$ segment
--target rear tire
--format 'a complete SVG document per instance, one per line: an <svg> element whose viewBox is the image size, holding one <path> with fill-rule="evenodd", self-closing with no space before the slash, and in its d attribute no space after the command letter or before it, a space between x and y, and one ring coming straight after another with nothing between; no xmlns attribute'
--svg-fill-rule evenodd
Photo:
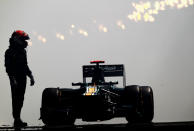
<svg viewBox="0 0 194 131"><path fill-rule="evenodd" d="M132 97L128 97L129 104L133 105L133 106L132 110L129 111L127 117L126 115L126 119L129 123L140 122L151 122L153 118L154 114L154 105L153 96L153 92L151 88L152 87L146 86L127 86L125 91L129 96L131 95ZM127 98L126 96L125 99ZM134 102L131 102L132 101Z"/></svg>
<svg viewBox="0 0 194 131"><path fill-rule="evenodd" d="M153 92L151 87L147 86L144 86L140 87L140 100L139 105L140 103L140 108L139 110L141 114L140 120L144 122L151 122L154 116L154 105Z"/></svg>
<svg viewBox="0 0 194 131"><path fill-rule="evenodd" d="M58 93L59 89L57 88L47 88L43 91L42 96L42 108L55 107L57 107L58 99Z"/></svg>
<svg viewBox="0 0 194 131"><path fill-rule="evenodd" d="M126 86L124 92L124 96L122 101L124 101L124 103L122 104L126 105L133 106L127 110L126 115L126 120L129 122L137 121L138 117L137 116L137 112L136 114L138 105L139 94L140 90L139 91L140 86L136 85L132 85L130 86Z"/></svg>
<svg viewBox="0 0 194 131"><path fill-rule="evenodd" d="M44 124L47 125L73 125L75 121L75 117L74 117L72 112L71 111L65 112L66 109L60 108L60 102L59 104L60 95L59 97L60 89L58 88L47 88L43 91L42 98L42 103L41 114L41 118Z"/></svg>

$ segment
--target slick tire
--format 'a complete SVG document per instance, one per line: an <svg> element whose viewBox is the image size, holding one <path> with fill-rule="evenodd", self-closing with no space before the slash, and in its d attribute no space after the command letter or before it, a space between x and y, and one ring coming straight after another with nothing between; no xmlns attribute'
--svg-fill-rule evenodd
<svg viewBox="0 0 194 131"><path fill-rule="evenodd" d="M140 90L140 86L136 85L129 85L131 86L126 86L124 92L123 96L125 96L121 99L123 99L122 101L123 105L130 106L132 106L132 108L129 108L126 112L126 119L129 123L133 121L137 121L138 117L137 119L137 115L136 111L138 106L139 95L140 91L139 88Z"/></svg>
<svg viewBox="0 0 194 131"><path fill-rule="evenodd" d="M60 105L59 98L60 100L60 93L61 89L57 88L47 88L43 91L42 98L42 103L41 114L41 118L44 124L47 125L73 125L75 121L75 117L72 112L72 111L65 108L61 108ZM67 90L63 89L63 92L72 92L71 90ZM68 112L65 112L65 110L68 110Z"/></svg>
<svg viewBox="0 0 194 131"><path fill-rule="evenodd" d="M153 91L151 87L147 86L141 86L140 89L140 98L139 107L139 111L141 116L140 117L140 121L145 122L151 122L154 116L154 104Z"/></svg>
<svg viewBox="0 0 194 131"><path fill-rule="evenodd" d="M124 90L122 101L124 104L132 104L137 105L138 101L139 93L139 87L141 86L135 85L129 85L131 86L126 86Z"/></svg>
<svg viewBox="0 0 194 131"><path fill-rule="evenodd" d="M137 86L133 85L135 86L127 86L125 91L128 95L128 97L125 97L129 102L130 105L134 105L133 106L132 110L129 111L126 117L126 120L130 123L134 123L145 122L147 123L152 121L154 114L154 105L153 92L151 87L147 86Z"/></svg>
<svg viewBox="0 0 194 131"><path fill-rule="evenodd" d="M58 90L60 89L56 88L47 88L43 91L42 96L42 108L44 108L57 107L58 101Z"/></svg>
<svg viewBox="0 0 194 131"><path fill-rule="evenodd" d="M44 124L49 125L53 124L54 120L53 111L56 109L58 101L57 92L58 89L56 88L47 88L43 91L42 96L42 106L40 110L41 118Z"/></svg>

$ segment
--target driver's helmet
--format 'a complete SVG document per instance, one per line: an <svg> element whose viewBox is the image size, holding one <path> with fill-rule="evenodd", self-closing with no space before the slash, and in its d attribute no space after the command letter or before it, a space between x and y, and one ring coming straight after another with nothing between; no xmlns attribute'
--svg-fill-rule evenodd
<svg viewBox="0 0 194 131"><path fill-rule="evenodd" d="M28 46L28 42L25 40L29 40L31 38L29 38L28 34L21 30L17 30L13 32L9 41L10 43L10 47L14 49L22 49L27 47Z"/></svg>
<svg viewBox="0 0 194 131"><path fill-rule="evenodd" d="M14 31L11 37L14 38L12 37L17 37L22 39L25 40L29 40L30 39L27 33L21 30L18 30Z"/></svg>

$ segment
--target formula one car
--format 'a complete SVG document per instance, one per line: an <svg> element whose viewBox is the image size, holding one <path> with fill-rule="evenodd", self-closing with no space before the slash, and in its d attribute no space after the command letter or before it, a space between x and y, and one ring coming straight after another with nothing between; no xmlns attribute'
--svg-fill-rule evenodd
<svg viewBox="0 0 194 131"><path fill-rule="evenodd" d="M100 63L104 63L104 61L91 61L91 64L97 64L95 65L85 65L82 67L83 71L83 82L76 83L72 83L72 86L80 86L76 89L70 88L47 88L43 91L42 98L41 114L41 118L44 124L49 125L73 125L76 119L81 119L84 121L98 121L109 120L115 117L125 117L128 122L151 122L153 118L154 113L153 94L152 88L148 86L130 85L126 86L126 81L125 74L124 65L120 64L116 65L100 65ZM117 87L118 81L114 82L110 81L105 81L105 77L123 77L123 88ZM90 82L86 82L88 77L92 80Z"/></svg>

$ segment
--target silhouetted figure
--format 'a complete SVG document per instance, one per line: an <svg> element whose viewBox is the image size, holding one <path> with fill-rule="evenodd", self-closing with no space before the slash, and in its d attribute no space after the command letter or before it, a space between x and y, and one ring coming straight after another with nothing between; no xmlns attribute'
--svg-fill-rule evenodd
<svg viewBox="0 0 194 131"><path fill-rule="evenodd" d="M5 54L5 63L6 71L9 77L10 81L12 98L12 110L14 121L14 126L17 127L23 127L27 126L27 123L23 122L20 117L22 106L23 108L23 104L26 87L27 77L26 77L27 75L30 79L31 84L29 85L33 86L35 82L31 71L30 70L28 66L27 59L26 51L25 49L28 45L27 41L25 41L29 39L28 33L27 35L24 31L19 30L15 31L14 31L9 41L10 43L9 47L6 51Z"/></svg>

